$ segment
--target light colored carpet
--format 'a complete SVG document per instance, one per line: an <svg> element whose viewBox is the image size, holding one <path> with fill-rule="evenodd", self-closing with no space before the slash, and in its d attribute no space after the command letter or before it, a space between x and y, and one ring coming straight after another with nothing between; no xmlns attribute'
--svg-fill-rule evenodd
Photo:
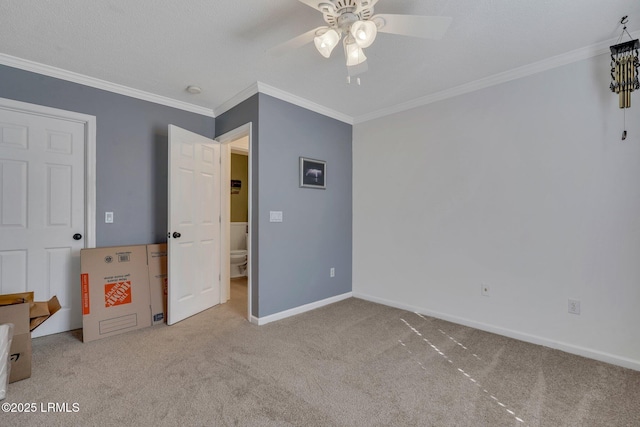
<svg viewBox="0 0 640 427"><path fill-rule="evenodd" d="M161 325L85 344L80 341L80 331L33 339L33 377L10 385L6 402L37 403L37 413L0 414L0 426L118 426L122 425L163 426L513 426L640 426L640 373L431 318L353 298L297 316L260 327L249 324L238 310L246 310L246 290L243 298L215 307L173 326ZM40 405L48 402L78 404L79 412L63 413L40 412Z"/></svg>

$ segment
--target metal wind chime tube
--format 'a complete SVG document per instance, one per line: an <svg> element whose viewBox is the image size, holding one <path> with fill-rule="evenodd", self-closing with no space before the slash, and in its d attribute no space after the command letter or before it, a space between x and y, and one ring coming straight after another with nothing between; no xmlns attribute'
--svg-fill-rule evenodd
<svg viewBox="0 0 640 427"><path fill-rule="evenodd" d="M612 82L610 86L612 92L619 93L619 108L630 108L631 104L631 92L640 88L640 84L638 79L639 55L640 41L637 39L631 41L615 45L610 47L611 53L611 72Z"/></svg>
<svg viewBox="0 0 640 427"><path fill-rule="evenodd" d="M618 40L618 44L610 47L611 55L611 75L612 81L610 87L612 92L619 94L619 106L621 109L630 108L631 104L631 92L640 88L640 84L638 78L638 68L640 64L638 51L639 53L640 43L638 39L632 40L622 43L620 41L626 32L631 40L631 37L627 30L628 17L624 16L619 23L623 25L622 32Z"/></svg>
<svg viewBox="0 0 640 427"><path fill-rule="evenodd" d="M628 16L624 16L619 23L624 26L616 45L610 46L611 54L611 77L612 81L610 85L611 91L618 94L619 98L619 108L624 110L624 129L622 135L622 140L625 140L627 136L626 123L626 109L631 107L631 92L640 88L640 83L638 79L638 69L640 65L639 56L640 43L638 39L633 40L631 36L627 30ZM622 43L620 43L625 33L629 36L630 41Z"/></svg>

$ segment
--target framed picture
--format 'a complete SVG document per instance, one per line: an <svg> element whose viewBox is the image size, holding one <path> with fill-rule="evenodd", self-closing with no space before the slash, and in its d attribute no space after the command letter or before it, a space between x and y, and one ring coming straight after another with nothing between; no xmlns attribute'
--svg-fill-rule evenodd
<svg viewBox="0 0 640 427"><path fill-rule="evenodd" d="M323 189L326 189L326 162L324 161L300 157L300 187Z"/></svg>

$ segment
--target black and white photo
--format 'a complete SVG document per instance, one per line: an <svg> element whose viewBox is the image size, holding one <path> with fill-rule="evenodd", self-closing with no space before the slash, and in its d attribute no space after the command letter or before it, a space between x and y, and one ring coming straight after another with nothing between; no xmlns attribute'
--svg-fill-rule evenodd
<svg viewBox="0 0 640 427"><path fill-rule="evenodd" d="M300 187L326 189L326 162L324 161L300 157Z"/></svg>

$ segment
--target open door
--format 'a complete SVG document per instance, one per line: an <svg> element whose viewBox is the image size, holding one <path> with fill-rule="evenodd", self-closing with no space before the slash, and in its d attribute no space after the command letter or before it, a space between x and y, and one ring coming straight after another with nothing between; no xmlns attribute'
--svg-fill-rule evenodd
<svg viewBox="0 0 640 427"><path fill-rule="evenodd" d="M220 303L220 144L203 136L169 125L168 207L168 290L167 323L171 325Z"/></svg>

